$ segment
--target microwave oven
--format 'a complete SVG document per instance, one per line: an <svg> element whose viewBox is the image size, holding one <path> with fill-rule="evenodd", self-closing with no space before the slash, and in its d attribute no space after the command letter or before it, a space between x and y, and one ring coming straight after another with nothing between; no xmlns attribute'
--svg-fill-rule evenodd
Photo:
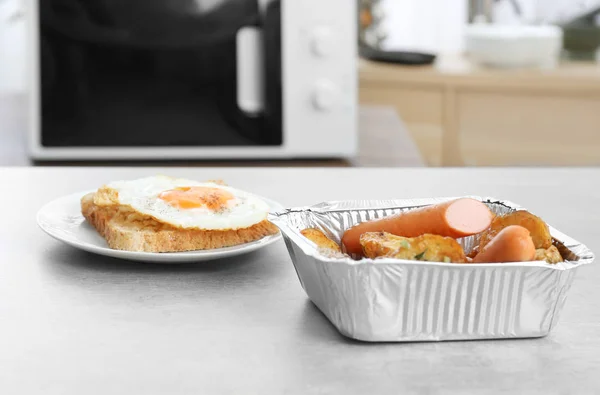
<svg viewBox="0 0 600 395"><path fill-rule="evenodd" d="M38 160L283 159L353 157L357 151L357 6L346 0L32 0L30 23L32 57L30 78L33 82L28 144L31 157Z"/></svg>

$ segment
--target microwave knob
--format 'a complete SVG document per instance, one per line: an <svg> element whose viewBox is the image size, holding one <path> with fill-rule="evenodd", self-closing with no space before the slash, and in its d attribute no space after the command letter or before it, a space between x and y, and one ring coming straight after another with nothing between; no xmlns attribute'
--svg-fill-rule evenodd
<svg viewBox="0 0 600 395"><path fill-rule="evenodd" d="M311 41L310 45L313 54L319 57L326 57L331 54L334 43L333 42L333 35L330 29L325 27L320 27L315 29L312 33Z"/></svg>
<svg viewBox="0 0 600 395"><path fill-rule="evenodd" d="M320 80L315 86L312 99L314 107L321 111L326 111L331 109L335 104L337 100L338 96L338 91L334 83L328 80Z"/></svg>

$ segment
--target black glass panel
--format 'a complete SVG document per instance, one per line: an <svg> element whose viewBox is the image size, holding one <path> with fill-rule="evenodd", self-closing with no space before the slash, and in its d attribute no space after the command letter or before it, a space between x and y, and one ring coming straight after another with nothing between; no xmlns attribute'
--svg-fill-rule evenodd
<svg viewBox="0 0 600 395"><path fill-rule="evenodd" d="M236 34L240 27L263 24L256 0L40 0L40 47L42 91L42 143L46 146L241 146L281 144L281 87L280 18L277 1L272 3L265 26L266 66L279 71L266 80L266 110L262 116L249 116L238 109L236 89Z"/></svg>

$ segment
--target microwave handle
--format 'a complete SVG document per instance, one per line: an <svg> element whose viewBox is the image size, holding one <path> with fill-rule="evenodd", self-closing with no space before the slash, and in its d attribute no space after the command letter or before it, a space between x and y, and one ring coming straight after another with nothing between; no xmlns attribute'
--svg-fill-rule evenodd
<svg viewBox="0 0 600 395"><path fill-rule="evenodd" d="M238 108L248 116L258 116L264 111L265 105L264 57L263 32L261 26L246 26L239 29L236 36L236 69L237 91L237 102Z"/></svg>

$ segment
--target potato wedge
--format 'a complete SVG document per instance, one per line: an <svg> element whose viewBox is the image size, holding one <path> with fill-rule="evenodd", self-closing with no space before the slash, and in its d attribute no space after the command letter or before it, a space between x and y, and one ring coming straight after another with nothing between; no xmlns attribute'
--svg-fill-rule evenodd
<svg viewBox="0 0 600 395"><path fill-rule="evenodd" d="M483 232L478 249L480 251L494 238L496 234L506 227L512 225L519 225L529 230L536 249L549 249L552 245L552 237L551 237L548 225L540 218L524 210L520 210L508 214L496 217L492 222L489 229Z"/></svg>
<svg viewBox="0 0 600 395"><path fill-rule="evenodd" d="M539 261L543 260L551 264L555 264L564 261L558 249L553 245L546 249L536 249L535 261Z"/></svg>
<svg viewBox="0 0 600 395"><path fill-rule="evenodd" d="M320 248L331 250L338 252L341 252L341 248L336 242L332 240L320 230L315 228L307 228L302 230L301 229L301 234L316 244Z"/></svg>
<svg viewBox="0 0 600 395"><path fill-rule="evenodd" d="M431 262L462 263L466 263L467 260L464 251L455 239L436 235L427 234L412 238L408 238L394 235L384 232L368 232L361 235L360 240L364 255L369 258L373 258L387 257L401 259L427 261Z"/></svg>

